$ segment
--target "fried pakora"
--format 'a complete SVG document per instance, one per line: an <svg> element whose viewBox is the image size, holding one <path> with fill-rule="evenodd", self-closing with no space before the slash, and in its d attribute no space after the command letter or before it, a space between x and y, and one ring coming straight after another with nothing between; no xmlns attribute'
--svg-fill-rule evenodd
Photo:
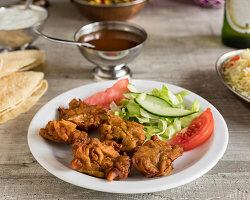
<svg viewBox="0 0 250 200"><path fill-rule="evenodd" d="M113 115L109 115L107 120L100 128L100 137L101 141L106 140L113 140L122 145L121 151L127 153L131 155L134 151L136 147L142 145L146 138L143 130L143 126L142 125L135 122L125 121L121 118L119 116Z"/></svg>
<svg viewBox="0 0 250 200"><path fill-rule="evenodd" d="M73 149L74 158L71 162L71 166L74 170L91 175L97 177L103 178L107 178L108 181L119 180L123 179L127 177L129 173L131 164L130 158L126 154L122 155L118 154L122 146L111 140L106 140L102 142L97 138L93 138L87 143L81 142L77 142L72 145Z"/></svg>
<svg viewBox="0 0 250 200"><path fill-rule="evenodd" d="M59 114L59 119L63 119L75 123L79 129L84 131L88 131L96 129L105 121L108 110L108 109L105 108L97 105L89 105L80 100L73 99L69 104L69 109L62 108L60 107L58 108Z"/></svg>
<svg viewBox="0 0 250 200"><path fill-rule="evenodd" d="M87 141L88 139L88 135L86 132L80 131L76 129L76 124L73 123L65 120L58 121L52 120L54 121L49 121L45 128L41 128L39 134L41 136L46 139L50 140L54 142L61 143L71 144L80 140L81 141Z"/></svg>
<svg viewBox="0 0 250 200"><path fill-rule="evenodd" d="M144 143L143 146L138 147L132 158L132 161L133 165L137 170L142 172L147 177L165 176L171 172L173 168L173 161L179 157L183 154L183 148L177 145L171 146L169 144L158 139L158 136L155 135L151 137L151 139Z"/></svg>

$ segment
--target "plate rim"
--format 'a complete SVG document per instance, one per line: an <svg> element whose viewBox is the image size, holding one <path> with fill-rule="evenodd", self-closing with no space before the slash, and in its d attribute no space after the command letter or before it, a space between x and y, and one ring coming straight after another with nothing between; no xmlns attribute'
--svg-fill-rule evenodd
<svg viewBox="0 0 250 200"><path fill-rule="evenodd" d="M104 192L113 193L119 193L128 194L156 192L173 188L186 184L200 177L206 173L214 167L222 157L226 150L228 144L229 136L227 125L223 117L217 109L210 103L205 99L198 95L184 88L171 84L158 81L141 79L132 79L131 82L153 82L157 84L167 84L168 86L175 87L182 90L186 90L190 92L190 95L194 95L201 99L208 104L210 108L216 112L218 118L219 117L222 123L221 125L225 131L224 138L224 143L222 144L219 152L215 152L217 153L217 157L208 163L203 164L204 167L201 169L199 168L198 172L194 173L191 177L178 177L182 180L170 186L165 186L165 185L154 187L143 189L138 190L138 188L133 190L128 191L122 187L118 192L116 189L109 188L102 188L87 184L83 185L72 181L68 178L60 176L52 170L50 168L46 163L40 162L41 161L39 157L37 157L33 151L30 137L32 124L37 116L38 116L40 111L47 105L47 106L52 103L58 98L58 100L61 96L65 96L68 93L74 92L74 90L78 90L83 87L98 85L104 82L99 82L82 85L78 87L68 90L58 95L42 106L36 113L33 117L29 125L27 137L28 143L29 148L33 156L41 166L45 169L50 173L60 179L71 184L88 189ZM197 167L197 164L201 164L210 156L211 152L211 146L218 141L213 141L205 154L193 165L175 174L175 177L181 176L184 172L190 168L194 168ZM106 83L111 85L117 81L115 80L111 80L109 81L105 81ZM146 182L151 182L156 179L150 179ZM173 175L171 176L161 177L163 178L169 177L170 180ZM91 178L96 178L95 176ZM137 181L138 183L141 181Z"/></svg>

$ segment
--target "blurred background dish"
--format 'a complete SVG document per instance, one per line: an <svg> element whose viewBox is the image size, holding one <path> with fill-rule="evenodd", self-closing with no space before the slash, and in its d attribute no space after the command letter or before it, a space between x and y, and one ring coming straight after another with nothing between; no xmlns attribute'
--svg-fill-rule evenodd
<svg viewBox="0 0 250 200"><path fill-rule="evenodd" d="M195 3L203 7L210 8L222 8L224 6L225 0L194 0Z"/></svg>
<svg viewBox="0 0 250 200"><path fill-rule="evenodd" d="M81 0L79 1L87 2L91 4L93 4L98 5L96 4L103 5L112 5L126 3L134 2L137 0Z"/></svg>
<svg viewBox="0 0 250 200"><path fill-rule="evenodd" d="M250 99L248 98L244 95L238 91L237 90L237 89L233 87L229 84L228 85L228 80L226 78L224 74L224 66L226 62L227 62L235 56L239 56L240 54L245 52L247 50L243 49L240 49L242 50L236 50L226 53L219 57L216 63L216 70L219 77L222 83L231 91L239 97L244 100L250 103Z"/></svg>
<svg viewBox="0 0 250 200"><path fill-rule="evenodd" d="M48 16L47 10L41 7L32 5L30 9L24 10L25 6L23 4L18 6L6 7L0 7L0 51L6 50L9 51L20 49L24 49L31 45L37 38L39 36L33 31L36 29L42 30L43 25Z"/></svg>
<svg viewBox="0 0 250 200"><path fill-rule="evenodd" d="M49 7L50 3L49 0L33 0L32 4L34 5L41 6L46 8ZM25 4L27 0L20 0L20 4Z"/></svg>
<svg viewBox="0 0 250 200"><path fill-rule="evenodd" d="M126 3L111 3L115 1L113 0L109 0L107 3L109 4L94 4L94 2L99 0L94 0L89 3L88 1L82 0L71 0L76 6L81 13L83 15L92 20L97 21L107 21L111 20L112 21L125 21L132 18L138 14L143 8L148 0L137 0L133 1L129 0ZM124 0L119 0L119 2L121 2Z"/></svg>

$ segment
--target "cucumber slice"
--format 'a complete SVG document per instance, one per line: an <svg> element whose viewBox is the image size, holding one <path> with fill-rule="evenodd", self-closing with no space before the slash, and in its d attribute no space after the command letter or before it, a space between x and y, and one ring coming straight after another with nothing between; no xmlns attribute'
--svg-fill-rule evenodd
<svg viewBox="0 0 250 200"><path fill-rule="evenodd" d="M123 93L124 96L129 99L133 99L137 97L137 96L141 94L142 93L131 92L130 92Z"/></svg>
<svg viewBox="0 0 250 200"><path fill-rule="evenodd" d="M145 98L145 96L146 94L149 98L152 97L158 98L162 100L163 102L164 100L167 105L168 103L168 107L172 107L172 105L170 103L163 99L159 97L155 96L151 94L142 93L134 92L126 92L128 93L123 93L124 96L129 99L134 99L139 97L141 98Z"/></svg>
<svg viewBox="0 0 250 200"><path fill-rule="evenodd" d="M129 91L137 93L138 91L134 85L130 83L127 85L127 87L129 90Z"/></svg>
<svg viewBox="0 0 250 200"><path fill-rule="evenodd" d="M142 108L148 112L155 115L162 117L183 117L195 113L195 111L187 110L176 108L171 107L166 101L158 97L150 95L144 94L142 94L140 95L134 99L137 104Z"/></svg>

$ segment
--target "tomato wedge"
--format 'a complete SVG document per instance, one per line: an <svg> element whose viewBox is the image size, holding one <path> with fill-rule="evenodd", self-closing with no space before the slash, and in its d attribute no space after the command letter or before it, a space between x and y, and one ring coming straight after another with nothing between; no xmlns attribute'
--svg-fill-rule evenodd
<svg viewBox="0 0 250 200"><path fill-rule="evenodd" d="M124 93L129 92L129 88L128 90L127 85L129 84L129 80L126 78L127 79L122 79L118 81L111 87L106 89L106 91L105 91L109 96L112 99L110 103L109 101L109 105L113 100L116 104L119 104L121 100L125 98L123 94Z"/></svg>
<svg viewBox="0 0 250 200"><path fill-rule="evenodd" d="M84 100L85 103L89 105L99 105L104 107L109 108L109 104L111 104L108 102L112 102L112 100L109 95L104 91L100 91L102 92L99 92L91 96Z"/></svg>
<svg viewBox="0 0 250 200"><path fill-rule="evenodd" d="M89 97L84 100L85 103L91 105L99 105L104 107L109 108L110 105L112 101L113 101L118 104L123 98L125 98L122 93L129 92L127 85L129 84L129 80L126 78L127 79L122 79L116 82L112 87L108 88L104 91L99 92Z"/></svg>
<svg viewBox="0 0 250 200"><path fill-rule="evenodd" d="M184 129L177 133L175 137L174 137L170 140L167 142L171 145L179 145L183 147L184 151L188 151L193 149L202 144L212 135L214 128L214 121L212 113L210 109L208 108L198 117L194 119L188 127Z"/></svg>

